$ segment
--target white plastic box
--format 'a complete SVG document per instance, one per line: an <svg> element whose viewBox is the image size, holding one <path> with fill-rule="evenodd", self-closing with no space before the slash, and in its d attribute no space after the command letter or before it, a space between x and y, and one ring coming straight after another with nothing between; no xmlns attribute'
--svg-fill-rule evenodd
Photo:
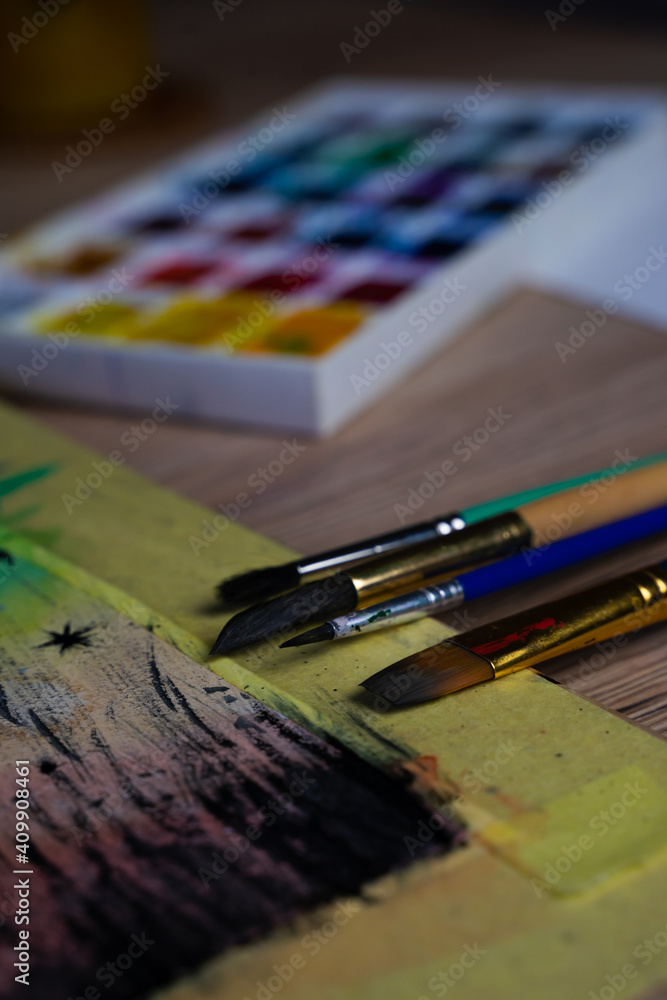
<svg viewBox="0 0 667 1000"><path fill-rule="evenodd" d="M288 124L269 141L273 109L242 128L198 147L152 173L30 230L0 253L0 380L7 387L56 398L146 412L165 394L178 403L180 415L325 436L334 431L425 360L516 284L553 283L567 291L573 253L579 262L578 279L600 251L611 227L622 241L624 229L645 209L652 190L658 200L667 161L667 119L662 103L651 95L603 90L500 86L481 97L482 82L442 84L346 80L327 84L287 105ZM246 353L155 341L125 340L99 336L53 337L34 331L34 317L107 289L112 274L122 272L122 261L100 276L35 278L33 258L65 252L106 232L115 237L122 220L151 206L164 207L177 189L180 206L194 204L183 195L195 173L247 159L238 151L255 148L259 158L289 147L290 134L300 141L333 117L349 114L352 109L389 133L409 122L428 122L428 130L395 160L372 171L381 200L382 232L409 232L413 220L425 230L438 212L444 227L482 219L482 235L441 260L428 258L428 273L384 307L377 307L359 328L323 354ZM301 289L285 310L326 304L346 273L364 275L365 261L412 262L423 260L418 241L416 253L361 246L338 253L344 264L315 289ZM465 159L466 135L482 143L485 130L502 129L505 122L532 120L547 123L535 138L518 136L480 169ZM442 198L413 205L386 201L380 168L401 195L402 186L433 175L460 178L458 202ZM489 210L470 201L476 189L490 190L499 171L505 181L530 182L528 199L488 221ZM297 198L290 203L300 219L315 218L316 202ZM214 209L235 204L233 190L217 194ZM192 241L206 204L182 239ZM428 141L441 118L446 139ZM558 153L558 137L571 136L574 143ZM273 253L296 244L267 242ZM334 212L348 194L328 200ZM550 143L556 151L544 166Z"/></svg>

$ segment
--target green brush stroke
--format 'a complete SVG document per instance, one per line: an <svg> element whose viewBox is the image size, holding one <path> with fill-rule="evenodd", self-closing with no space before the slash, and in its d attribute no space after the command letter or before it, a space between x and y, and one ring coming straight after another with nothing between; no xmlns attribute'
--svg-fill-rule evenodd
<svg viewBox="0 0 667 1000"><path fill-rule="evenodd" d="M466 509L461 514L467 525L476 523L480 521L511 510L522 505L555 493L583 485L606 474L618 475L618 471L610 467L600 471L543 486L501 498ZM667 460L667 451L634 461L623 471L649 466Z"/></svg>
<svg viewBox="0 0 667 1000"><path fill-rule="evenodd" d="M37 480L51 474L57 470L56 463L25 470L0 480L0 505L2 498L31 484ZM10 527L20 526L23 521L34 514L41 508L38 504L15 511L10 514L5 514L0 511L0 524ZM59 536L60 532L56 530L43 530L37 531L23 528L23 533L33 541L44 546L50 546Z"/></svg>
<svg viewBox="0 0 667 1000"><path fill-rule="evenodd" d="M53 473L57 468L54 463L49 465L29 469L6 478L0 481L0 498L1 498L31 483L40 478Z"/></svg>

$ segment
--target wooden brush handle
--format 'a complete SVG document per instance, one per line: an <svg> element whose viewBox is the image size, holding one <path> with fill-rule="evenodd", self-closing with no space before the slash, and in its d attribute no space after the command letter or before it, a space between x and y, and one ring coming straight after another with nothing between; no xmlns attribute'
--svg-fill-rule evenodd
<svg viewBox="0 0 667 1000"><path fill-rule="evenodd" d="M533 545L540 545L583 532L667 503L667 463L660 463L653 466L620 473L611 481L609 475L577 487L533 502L516 509L533 531Z"/></svg>

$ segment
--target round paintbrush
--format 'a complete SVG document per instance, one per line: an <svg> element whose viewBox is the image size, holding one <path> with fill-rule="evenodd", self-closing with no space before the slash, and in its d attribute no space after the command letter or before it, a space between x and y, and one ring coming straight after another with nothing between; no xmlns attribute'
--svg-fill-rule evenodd
<svg viewBox="0 0 667 1000"><path fill-rule="evenodd" d="M439 537L547 496L601 480L608 476L617 476L629 470L648 466L667 460L667 452L635 460L618 453L613 465L607 469L534 488L443 515L430 521L410 524L394 531L335 548L315 555L302 557L278 566L262 567L245 572L222 582L217 589L219 596L227 603L248 603L267 599L325 574L384 556Z"/></svg>
<svg viewBox="0 0 667 1000"><path fill-rule="evenodd" d="M455 532L450 536L423 543L404 552L307 584L295 591L247 609L234 616L221 631L211 651L211 655L220 655L278 635L284 638L294 628L312 621L323 621L352 611L362 603L370 603L376 597L409 591L459 569L494 560L528 547L564 538L663 504L667 501L667 464L629 471L598 487L587 485L540 500Z"/></svg>

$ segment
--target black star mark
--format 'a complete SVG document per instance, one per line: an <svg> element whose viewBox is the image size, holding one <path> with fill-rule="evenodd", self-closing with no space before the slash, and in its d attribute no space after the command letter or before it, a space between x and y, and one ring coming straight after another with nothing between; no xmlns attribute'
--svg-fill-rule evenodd
<svg viewBox="0 0 667 1000"><path fill-rule="evenodd" d="M48 633L52 638L34 648L41 648L51 646L60 646L60 655L64 654L65 650L75 646L79 646L90 647L91 645L89 633L93 630L94 626L90 626L80 629L72 630L69 621L64 627L63 631L59 632L50 630L42 630Z"/></svg>

